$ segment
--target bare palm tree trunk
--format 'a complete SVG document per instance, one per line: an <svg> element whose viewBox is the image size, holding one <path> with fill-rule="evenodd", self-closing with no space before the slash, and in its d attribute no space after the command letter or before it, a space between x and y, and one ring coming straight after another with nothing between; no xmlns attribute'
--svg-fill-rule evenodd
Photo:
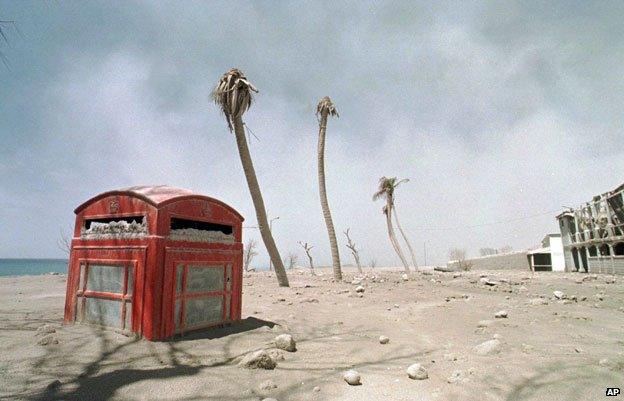
<svg viewBox="0 0 624 401"><path fill-rule="evenodd" d="M324 156L326 129L328 113L327 111L322 111L319 128L318 153L318 169L319 191L322 210L328 233L331 249L334 279L338 281L342 281L342 275L338 245L328 202L327 198L325 178Z"/></svg>
<svg viewBox="0 0 624 401"><path fill-rule="evenodd" d="M417 264L413 249L402 228L399 221L398 215L396 211L396 207L394 207L394 215L395 221L400 232L404 240L407 245L411 258L412 262L412 266L416 269L417 268Z"/></svg>
<svg viewBox="0 0 624 401"><path fill-rule="evenodd" d="M393 208L392 204L392 200L393 199L389 198L387 204L386 211L386 215L387 227L390 240L392 245L404 266L406 272L409 273L410 271L409 266L402 251L398 242L395 235L391 217Z"/></svg>
<svg viewBox="0 0 624 401"><path fill-rule="evenodd" d="M269 227L264 203L254 168L245 136L243 122L241 117L236 117L233 119L235 136L240 157L256 213L260 233L275 269L277 279L280 286L287 287L289 286L288 278L278 250Z"/></svg>

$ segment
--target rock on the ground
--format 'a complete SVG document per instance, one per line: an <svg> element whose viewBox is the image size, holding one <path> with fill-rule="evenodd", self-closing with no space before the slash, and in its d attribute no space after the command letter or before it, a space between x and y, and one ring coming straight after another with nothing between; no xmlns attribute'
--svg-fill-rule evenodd
<svg viewBox="0 0 624 401"><path fill-rule="evenodd" d="M361 377L359 373L357 371L353 370L349 370L343 373L343 379L350 385L361 385Z"/></svg>
<svg viewBox="0 0 624 401"><path fill-rule="evenodd" d="M253 369L264 369L271 370L275 368L277 364L273 359L267 352L266 350L259 350L248 354L240 361L238 365L242 367Z"/></svg>
<svg viewBox="0 0 624 401"><path fill-rule="evenodd" d="M36 335L42 335L49 334L57 332L56 331L54 327L48 324L45 324L37 328L35 336Z"/></svg>
<svg viewBox="0 0 624 401"><path fill-rule="evenodd" d="M507 318L508 316L508 315L507 311L503 310L496 312L495 317L496 318Z"/></svg>
<svg viewBox="0 0 624 401"><path fill-rule="evenodd" d="M404 274L401 276L403 281L408 281L409 279L408 275L406 274Z"/></svg>
<svg viewBox="0 0 624 401"><path fill-rule="evenodd" d="M275 337L274 341L277 348L290 352L295 352L296 350L296 344L294 340L290 334L282 334L276 337Z"/></svg>
<svg viewBox="0 0 624 401"><path fill-rule="evenodd" d="M52 344L58 344L59 342L57 338L50 334L49 334L42 337L37 341L37 345L46 346Z"/></svg>
<svg viewBox="0 0 624 401"><path fill-rule="evenodd" d="M278 361L283 361L285 360L284 353L282 350L278 349L270 349L266 351L272 359L277 362Z"/></svg>
<svg viewBox="0 0 624 401"><path fill-rule="evenodd" d="M474 347L474 349L477 354L482 356L498 354L501 350L501 344L500 340L496 339L492 339L484 342Z"/></svg>
<svg viewBox="0 0 624 401"><path fill-rule="evenodd" d="M274 398L263 398L262 401L278 401Z"/></svg>
<svg viewBox="0 0 624 401"><path fill-rule="evenodd" d="M553 294L556 299L564 299L566 298L566 294L564 292L560 291L554 291Z"/></svg>
<svg viewBox="0 0 624 401"><path fill-rule="evenodd" d="M320 392L321 390L319 386L315 386L313 389L313 392Z"/></svg>
<svg viewBox="0 0 624 401"><path fill-rule="evenodd" d="M379 343L382 344L388 344L390 340L389 337L385 336L386 335L381 335L379 338Z"/></svg>
<svg viewBox="0 0 624 401"><path fill-rule="evenodd" d="M419 363L417 363L410 365L406 370L407 375L411 379L419 380L423 380L428 378L428 373L426 369Z"/></svg>
<svg viewBox="0 0 624 401"><path fill-rule="evenodd" d="M544 305L548 305L548 300L547 300L544 298L534 298L530 300L529 301L529 305L533 306Z"/></svg>
<svg viewBox="0 0 624 401"><path fill-rule="evenodd" d="M264 391L269 391L274 389L278 387L277 386L273 381L269 379L261 383L260 382L259 388Z"/></svg>
<svg viewBox="0 0 624 401"><path fill-rule="evenodd" d="M494 323L492 320L482 320L478 322L477 327L483 328L488 327Z"/></svg>
<svg viewBox="0 0 624 401"><path fill-rule="evenodd" d="M366 290L365 289L364 287L360 285L361 286L356 287L356 293L362 293Z"/></svg>

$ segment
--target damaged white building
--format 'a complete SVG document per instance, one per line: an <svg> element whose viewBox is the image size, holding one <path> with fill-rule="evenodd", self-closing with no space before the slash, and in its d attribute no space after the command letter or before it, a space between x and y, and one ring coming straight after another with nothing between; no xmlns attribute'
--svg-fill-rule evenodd
<svg viewBox="0 0 624 401"><path fill-rule="evenodd" d="M613 190L593 197L591 201L584 203L578 208L565 211L557 216L563 242L566 271L577 271L595 273L624 274L624 183Z"/></svg>

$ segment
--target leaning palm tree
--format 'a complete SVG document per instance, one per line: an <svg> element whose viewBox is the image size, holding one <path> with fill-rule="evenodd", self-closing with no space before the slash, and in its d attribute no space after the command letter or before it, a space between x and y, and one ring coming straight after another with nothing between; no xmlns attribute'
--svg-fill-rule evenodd
<svg viewBox="0 0 624 401"><path fill-rule="evenodd" d="M330 98L326 96L318 104L316 113L319 124L319 130L318 151L317 155L318 161L318 175L320 200L324 218L329 238L331 250L334 280L342 281L342 276L339 252L338 245L326 193L325 171L324 158L325 142L327 122L328 116L339 116L337 111Z"/></svg>
<svg viewBox="0 0 624 401"><path fill-rule="evenodd" d="M242 116L250 107L252 100L252 92L259 92L246 78L240 70L233 68L222 76L212 95L215 102L221 109L225 116L229 130L234 132L241 161L256 213L260 233L275 269L277 279L280 286L289 286L288 279L283 263L269 227L264 203L246 140Z"/></svg>
<svg viewBox="0 0 624 401"><path fill-rule="evenodd" d="M395 221L400 233L408 248L410 255L412 263L412 265L415 269L417 268L417 264L414 252L410 242L407 237L403 230L399 220L396 205L393 205L393 210ZM404 179L399 182L399 183L404 182L408 182L409 180L408 179Z"/></svg>
<svg viewBox="0 0 624 401"><path fill-rule="evenodd" d="M378 191L373 196L374 201L381 198L385 198L386 202L382 210L386 217L387 228L390 241L394 249L404 266L406 273L410 271L408 262L407 261L396 238L392 222L392 214L394 207L394 189L403 182L407 181L406 179L398 181L396 177L388 178L384 176L380 178Z"/></svg>

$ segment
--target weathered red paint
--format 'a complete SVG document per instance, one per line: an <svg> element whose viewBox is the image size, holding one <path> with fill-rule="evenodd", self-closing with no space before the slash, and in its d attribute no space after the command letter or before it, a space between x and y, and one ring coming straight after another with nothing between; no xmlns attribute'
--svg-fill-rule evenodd
<svg viewBox="0 0 624 401"><path fill-rule="evenodd" d="M175 329L174 321L176 265L190 262L220 264L232 264L230 291L215 292L210 295L221 295L230 294L231 302L229 313L226 317L224 305L222 323L236 322L241 319L242 293L242 224L244 219L237 211L221 201L186 190L164 186L150 187L135 187L102 193L76 208L75 230L71 245L67 285L64 322L68 324L74 322L78 294L113 299L132 299L132 313L131 330L150 340L160 340L173 336ZM101 264L126 265L133 268L134 289L131 296L89 291L79 292L80 268L82 262L87 270L90 264ZM80 236L86 220L100 218L119 218L140 215L146 216L147 234L137 238L86 239ZM192 242L168 239L171 217L233 226L234 243ZM127 287L127 277L122 286Z"/></svg>

